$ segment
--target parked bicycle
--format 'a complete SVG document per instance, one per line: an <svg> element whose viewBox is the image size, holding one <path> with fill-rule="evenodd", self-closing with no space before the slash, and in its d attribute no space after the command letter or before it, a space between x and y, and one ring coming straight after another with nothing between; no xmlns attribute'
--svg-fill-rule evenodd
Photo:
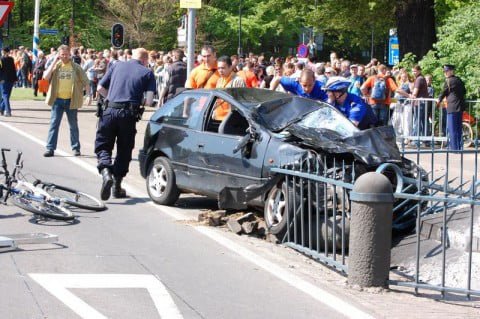
<svg viewBox="0 0 480 319"><path fill-rule="evenodd" d="M5 177L5 182L0 185L0 197L5 205L9 197L14 205L31 212L36 215L54 219L67 221L75 219L75 215L67 206L71 206L96 211L100 211L106 209L105 204L91 195L77 191L71 188L43 181L37 179L32 183L28 182L20 172L23 167L21 159L22 153L18 152L14 170L11 175L8 169L5 153L11 150L2 148L2 166Z"/></svg>

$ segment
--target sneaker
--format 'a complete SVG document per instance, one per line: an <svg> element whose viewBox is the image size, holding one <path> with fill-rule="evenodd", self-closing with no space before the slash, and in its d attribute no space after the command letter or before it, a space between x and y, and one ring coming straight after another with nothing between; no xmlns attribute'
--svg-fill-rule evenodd
<svg viewBox="0 0 480 319"><path fill-rule="evenodd" d="M81 154L80 150L74 150L73 155L76 156L80 156Z"/></svg>
<svg viewBox="0 0 480 319"><path fill-rule="evenodd" d="M11 117L11 113L5 113L4 116L7 117Z"/></svg>
<svg viewBox="0 0 480 319"><path fill-rule="evenodd" d="M45 157L53 157L54 155L54 151L52 150L48 150L42 155Z"/></svg>

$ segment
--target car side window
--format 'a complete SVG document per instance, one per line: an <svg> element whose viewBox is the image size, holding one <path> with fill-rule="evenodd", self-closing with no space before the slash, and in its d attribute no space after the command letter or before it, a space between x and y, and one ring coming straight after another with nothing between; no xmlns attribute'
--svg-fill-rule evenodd
<svg viewBox="0 0 480 319"><path fill-rule="evenodd" d="M169 103L164 106L166 108L163 113L163 123L195 129L197 128L199 123L202 119L202 115L208 103L208 95L190 95L184 94L176 97Z"/></svg>
<svg viewBox="0 0 480 319"><path fill-rule="evenodd" d="M207 122L206 129L208 131L221 134L240 136L244 136L249 125L249 124L245 117L233 106L229 103L222 99L217 97L213 102L213 106L210 111L210 115Z"/></svg>

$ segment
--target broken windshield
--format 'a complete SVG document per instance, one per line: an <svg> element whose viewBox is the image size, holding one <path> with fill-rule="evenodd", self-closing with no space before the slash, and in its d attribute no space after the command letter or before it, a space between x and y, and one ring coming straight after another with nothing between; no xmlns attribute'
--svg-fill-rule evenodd
<svg viewBox="0 0 480 319"><path fill-rule="evenodd" d="M310 128L318 130L327 130L334 131L342 137L350 137L355 133L359 131L359 129L339 111L332 107L328 107L327 105L322 103L324 107L323 107L304 116L297 124L305 128Z"/></svg>

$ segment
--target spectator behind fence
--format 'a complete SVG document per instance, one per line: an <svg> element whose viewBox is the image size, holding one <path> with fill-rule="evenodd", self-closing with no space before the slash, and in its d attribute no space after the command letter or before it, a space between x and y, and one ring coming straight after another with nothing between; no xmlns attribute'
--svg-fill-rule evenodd
<svg viewBox="0 0 480 319"><path fill-rule="evenodd" d="M437 101L438 106L446 97L447 109L447 127L449 138L448 146L450 150L461 150L463 146L462 139L462 115L466 107L465 102L466 89L462 80L454 74L455 66L447 64L443 66L443 70L445 77L445 83L442 91Z"/></svg>
<svg viewBox="0 0 480 319"><path fill-rule="evenodd" d="M361 87L361 90L364 96L369 97L369 103L372 108L374 113L377 117L379 126L384 126L388 124L389 116L389 107L391 100L390 96L392 92L397 92L404 96L408 97L407 93L399 88L397 86L392 78L386 76L387 69L385 65L380 65L378 68L378 74L370 76Z"/></svg>
<svg viewBox="0 0 480 319"><path fill-rule="evenodd" d="M427 101L423 100L429 97L427 83L421 72L421 68L419 65L415 65L412 69L412 72L415 78L414 87L412 92L410 98L414 99L418 98L421 100L416 102L418 103L413 103L414 117L414 134L417 136L431 136L431 125L429 124L429 120L432 115L432 107L431 103L427 103ZM423 141L424 145L429 146L429 142ZM417 146L419 146L417 142Z"/></svg>
<svg viewBox="0 0 480 319"><path fill-rule="evenodd" d="M204 45L201 50L202 63L196 67L191 71L190 76L186 83L185 87L194 89L201 88L205 88L209 89L217 87L215 86L219 78L219 74L217 68L217 61L215 49L209 45Z"/></svg>

